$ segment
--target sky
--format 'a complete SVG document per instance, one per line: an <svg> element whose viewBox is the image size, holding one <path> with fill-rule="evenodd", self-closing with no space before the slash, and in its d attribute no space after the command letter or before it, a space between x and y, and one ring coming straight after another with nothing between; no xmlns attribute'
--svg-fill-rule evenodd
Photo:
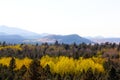
<svg viewBox="0 0 120 80"><path fill-rule="evenodd" d="M63 35L72 34L77 34L81 36L90 36L94 37L94 36L113 37L120 37L120 0L0 0L0 25L5 25L11 27L15 27L24 29L38 33L42 33L59 34Z"/></svg>

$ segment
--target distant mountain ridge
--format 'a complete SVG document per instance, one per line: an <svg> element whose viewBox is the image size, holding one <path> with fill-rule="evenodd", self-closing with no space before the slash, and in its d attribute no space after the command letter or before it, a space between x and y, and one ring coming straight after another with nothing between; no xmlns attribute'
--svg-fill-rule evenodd
<svg viewBox="0 0 120 80"><path fill-rule="evenodd" d="M0 35L0 41L3 42L4 41L8 43L20 43L26 39L18 35Z"/></svg>
<svg viewBox="0 0 120 80"><path fill-rule="evenodd" d="M114 43L120 43L120 38L110 38L98 37L92 37L94 38L90 37L92 38L86 38L96 43L103 43L107 42Z"/></svg>
<svg viewBox="0 0 120 80"><path fill-rule="evenodd" d="M67 35L53 35L55 34L51 35L46 33L40 34L25 30L17 28L10 27L4 26L0 26L0 41L6 41L10 43L18 43L16 42L21 43L19 42L23 43L21 42L28 43L45 43L43 42L53 43L57 40L60 44L61 43L71 44L75 42L75 43L79 44L84 42L85 43L91 43L93 42L89 40L79 36L80 35L75 34Z"/></svg>
<svg viewBox="0 0 120 80"><path fill-rule="evenodd" d="M9 35L7 33L1 32L0 31L0 35Z"/></svg>
<svg viewBox="0 0 120 80"><path fill-rule="evenodd" d="M0 26L0 34L14 35L18 35L26 38L35 38L40 37L40 34L33 32L21 29L17 28L4 26Z"/></svg>
<svg viewBox="0 0 120 80"><path fill-rule="evenodd" d="M0 26L0 41L3 41L1 42L5 41L9 43L43 43L47 42L49 43L53 43L57 40L59 43L63 43L70 44L74 43L74 42L78 44L83 43L95 43L93 42L98 43L110 42L113 43L113 42L118 43L120 42L120 38L106 38L99 36L94 38L90 37L88 38L82 37L76 34L64 35L59 35L51 34L53 35L46 33L40 34L33 32L22 29L12 27L4 26Z"/></svg>
<svg viewBox="0 0 120 80"><path fill-rule="evenodd" d="M39 39L34 40L34 42L41 42L45 43L43 42L51 43L55 43L53 42L58 41L60 43L73 44L74 42L78 44L83 43L91 43L93 42L89 40L79 36L80 35L74 34L70 34L72 35L49 35Z"/></svg>

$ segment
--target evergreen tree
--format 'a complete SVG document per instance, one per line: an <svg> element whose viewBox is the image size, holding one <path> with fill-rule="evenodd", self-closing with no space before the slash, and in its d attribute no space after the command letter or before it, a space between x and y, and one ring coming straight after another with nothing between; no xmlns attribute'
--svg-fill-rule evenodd
<svg viewBox="0 0 120 80"><path fill-rule="evenodd" d="M9 65L9 74L10 72L8 79L9 80L14 80L15 75L15 71L14 71L16 67L15 60L15 58L13 56L12 58Z"/></svg>
<svg viewBox="0 0 120 80"><path fill-rule="evenodd" d="M47 64L45 68L44 68L47 79L51 79L50 80L52 79L52 74L51 74L49 65Z"/></svg>
<svg viewBox="0 0 120 80"><path fill-rule="evenodd" d="M18 70L16 75L15 76L15 80L23 80L25 74L27 70L26 66L24 65L19 69L21 70Z"/></svg>
<svg viewBox="0 0 120 80"><path fill-rule="evenodd" d="M46 79L44 71L41 65L40 66L40 61L38 59L34 59L31 63L29 69L28 73L29 71L30 80L45 80Z"/></svg>
<svg viewBox="0 0 120 80"><path fill-rule="evenodd" d="M108 80L119 80L119 78L116 73L116 69L112 66L110 72L109 70L109 75Z"/></svg>

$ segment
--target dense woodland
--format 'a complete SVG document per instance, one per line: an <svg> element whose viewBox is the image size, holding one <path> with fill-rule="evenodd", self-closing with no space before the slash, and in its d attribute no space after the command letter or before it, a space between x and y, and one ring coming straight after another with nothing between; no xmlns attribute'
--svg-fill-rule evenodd
<svg viewBox="0 0 120 80"><path fill-rule="evenodd" d="M98 44L97 43L93 44L84 44L86 43L78 44L74 43L70 45L62 43L63 44L59 44L57 40L54 44L52 44L44 43L40 45L38 44L33 45L31 44L9 44L5 42L0 42L0 80L120 80L120 44L110 43L109 42Z"/></svg>

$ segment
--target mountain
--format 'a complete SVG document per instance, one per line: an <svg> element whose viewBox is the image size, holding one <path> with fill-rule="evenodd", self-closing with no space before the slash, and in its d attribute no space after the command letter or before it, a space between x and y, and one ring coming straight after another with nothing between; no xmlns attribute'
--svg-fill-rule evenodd
<svg viewBox="0 0 120 80"><path fill-rule="evenodd" d="M0 26L0 36L1 34L14 35L19 35L25 38L33 39L34 37L34 39L42 37L40 36L41 35L30 31L29 31L17 28L4 26Z"/></svg>
<svg viewBox="0 0 120 80"><path fill-rule="evenodd" d="M120 43L120 38L110 38L98 37L91 38L93 37L87 39L89 39L90 40L97 43L103 43L107 42L114 43Z"/></svg>
<svg viewBox="0 0 120 80"><path fill-rule="evenodd" d="M9 43L24 43L22 42L27 43L43 43L47 42L49 43L53 43L57 40L60 44L61 43L71 44L75 42L75 43L79 44L84 42L85 43L91 43L93 42L85 38L81 37L80 36L76 34L66 35L53 35L55 34L51 35L46 33L40 34L39 34L29 31L17 28L10 27L4 26L0 26L0 41L3 41L1 42L5 41Z"/></svg>
<svg viewBox="0 0 120 80"><path fill-rule="evenodd" d="M1 32L0 31L0 35L9 35L7 33Z"/></svg>
<svg viewBox="0 0 120 80"><path fill-rule="evenodd" d="M85 38L78 36L80 35L74 34L70 34L72 35L49 35L39 39L33 40L33 42L37 42L46 43L44 42L50 43L54 43L56 40L60 43L70 44L74 43L74 42L78 44L83 43L91 43L93 42Z"/></svg>
<svg viewBox="0 0 120 80"><path fill-rule="evenodd" d="M26 39L18 35L0 35L0 42L3 42L4 41L8 43L20 43Z"/></svg>

